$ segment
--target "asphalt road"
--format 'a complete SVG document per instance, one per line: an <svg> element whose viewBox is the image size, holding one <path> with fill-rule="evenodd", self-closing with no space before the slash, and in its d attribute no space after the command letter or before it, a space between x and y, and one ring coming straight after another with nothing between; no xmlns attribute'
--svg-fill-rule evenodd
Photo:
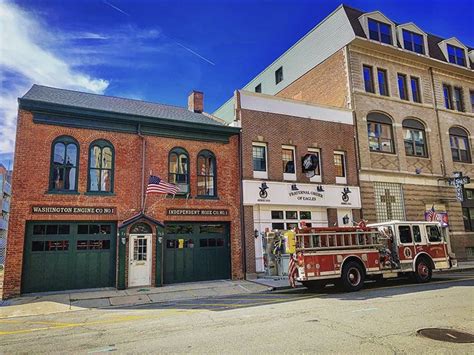
<svg viewBox="0 0 474 355"><path fill-rule="evenodd" d="M437 274L430 284L412 284L405 280L389 280L382 284L368 283L363 290L355 293L344 293L331 286L319 293L312 293L305 289L214 298L122 308L86 310L43 316L0 319L0 353L37 352L47 353L154 352L181 353L185 352L206 353L242 353L299 352L312 353L316 352L359 353L472 353L474 344L460 344L436 341L416 335L418 329L433 327L449 328L474 333L474 272L459 272L446 274Z"/></svg>

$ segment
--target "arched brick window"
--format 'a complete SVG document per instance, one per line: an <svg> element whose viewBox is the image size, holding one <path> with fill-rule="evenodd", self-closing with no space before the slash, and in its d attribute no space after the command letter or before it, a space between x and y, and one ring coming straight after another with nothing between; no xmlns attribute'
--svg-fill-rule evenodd
<svg viewBox="0 0 474 355"><path fill-rule="evenodd" d="M453 161L456 162L471 163L471 157L468 132L464 128L458 127L452 127L449 129L450 143Z"/></svg>
<svg viewBox="0 0 474 355"><path fill-rule="evenodd" d="M424 125L420 121L413 119L405 119L402 124L403 129L405 152L407 156L428 157L425 129Z"/></svg>
<svg viewBox="0 0 474 355"><path fill-rule="evenodd" d="M88 192L101 194L104 193L113 193L114 187L114 147L109 141L103 140L97 140L92 142L89 149L89 163L88 186Z"/></svg>
<svg viewBox="0 0 474 355"><path fill-rule="evenodd" d="M198 187L197 195L200 196L214 197L217 196L217 175L216 160L215 156L211 151L207 150L203 150L198 154L197 163L197 179Z"/></svg>
<svg viewBox="0 0 474 355"><path fill-rule="evenodd" d="M61 192L65 193L70 192L77 192L78 168L79 144L75 139L69 136L60 136L53 141L52 145L50 169L50 175L49 190L52 192Z"/></svg>

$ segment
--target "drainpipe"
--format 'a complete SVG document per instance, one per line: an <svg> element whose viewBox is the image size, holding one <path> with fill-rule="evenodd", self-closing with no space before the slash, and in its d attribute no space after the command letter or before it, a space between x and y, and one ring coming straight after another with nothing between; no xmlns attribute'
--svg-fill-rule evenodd
<svg viewBox="0 0 474 355"><path fill-rule="evenodd" d="M446 172L445 161L444 148L443 150L440 122L439 114L438 105L435 92L435 85L433 72L433 68L429 67L430 76L432 88L432 92L434 108L436 116L438 133L439 137L441 152L441 165L443 177L447 176Z"/></svg>
<svg viewBox="0 0 474 355"><path fill-rule="evenodd" d="M350 62L350 52L348 46L345 46L345 52L346 64L348 80L349 90L348 90L350 102L350 107L352 111L354 130L354 146L356 159L357 183L359 187L359 196L361 199L360 186L360 170L361 172L360 159L359 138L357 133L358 131L357 121L356 110L353 92L353 85L351 73ZM363 221L363 210L361 207L360 212L360 217ZM362 206L362 200L361 203Z"/></svg>
<svg viewBox="0 0 474 355"><path fill-rule="evenodd" d="M146 144L145 137L142 135L141 130L141 124L138 124L137 132L138 136L142 139L142 151L141 182L141 212L144 213L145 204L144 187L145 162Z"/></svg>
<svg viewBox="0 0 474 355"><path fill-rule="evenodd" d="M241 241L242 255L244 278L246 280L247 270L247 263L246 246L245 223L244 215L243 196L243 157L242 134L242 120L240 106L240 94L237 90L235 93L235 106L236 104L235 113L235 117L239 116L240 126L241 130L238 136L239 150L239 168L240 190L240 197L241 201L240 206L240 212L241 234L243 237Z"/></svg>

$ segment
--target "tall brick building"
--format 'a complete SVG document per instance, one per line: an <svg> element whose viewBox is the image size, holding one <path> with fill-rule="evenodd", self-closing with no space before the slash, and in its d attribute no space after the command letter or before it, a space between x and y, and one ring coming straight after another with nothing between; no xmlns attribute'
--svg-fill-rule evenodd
<svg viewBox="0 0 474 355"><path fill-rule="evenodd" d="M35 85L19 101L18 121L12 186L13 190L3 293L3 297L12 297L21 293L111 286L121 289L132 286L160 285L164 283L243 277L240 220L239 129L223 125L221 121L203 112L203 93L193 92L189 100L189 109L146 102L58 89ZM164 194L143 196L150 173L175 184L181 189L174 197Z"/></svg>
<svg viewBox="0 0 474 355"><path fill-rule="evenodd" d="M392 219L423 220L427 212L433 208L443 223L449 227L453 249L460 259L474 257L474 184L464 185L464 201L460 202L455 189L447 184L447 179L453 177L456 171L474 179L474 167L472 163L474 124L474 49L454 38L446 39L427 33L413 23L398 24L378 11L364 12L342 5L332 13L247 84L242 89L307 102L349 108L354 111L363 217L371 222L380 222ZM216 111L215 115L229 121L233 120L235 108L230 100Z"/></svg>
<svg viewBox="0 0 474 355"><path fill-rule="evenodd" d="M242 181L244 213L244 229L246 252L246 272L250 278L252 274L263 272L265 263L263 246L266 231L283 230L291 229L304 223L308 226L319 227L350 225L353 220L359 220L361 203L357 177L356 154L354 139L355 132L351 110L304 103L297 101L244 91L236 91L234 98L236 110L234 124L242 128L241 139Z"/></svg>

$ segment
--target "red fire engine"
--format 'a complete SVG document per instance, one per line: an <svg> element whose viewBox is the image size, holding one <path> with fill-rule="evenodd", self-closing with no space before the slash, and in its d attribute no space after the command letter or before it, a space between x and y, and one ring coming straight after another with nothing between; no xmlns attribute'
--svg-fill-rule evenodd
<svg viewBox="0 0 474 355"><path fill-rule="evenodd" d="M455 257L451 252L447 233L438 222L419 222L393 221L383 223L366 225L362 222L356 227L310 228L301 228L296 230L295 239L296 264L297 270L296 280L310 288L324 287L328 283L338 282L348 291L357 291L361 289L366 278L383 279L406 275L412 276L417 282L422 283L430 281L433 270L447 269L458 266Z"/></svg>

